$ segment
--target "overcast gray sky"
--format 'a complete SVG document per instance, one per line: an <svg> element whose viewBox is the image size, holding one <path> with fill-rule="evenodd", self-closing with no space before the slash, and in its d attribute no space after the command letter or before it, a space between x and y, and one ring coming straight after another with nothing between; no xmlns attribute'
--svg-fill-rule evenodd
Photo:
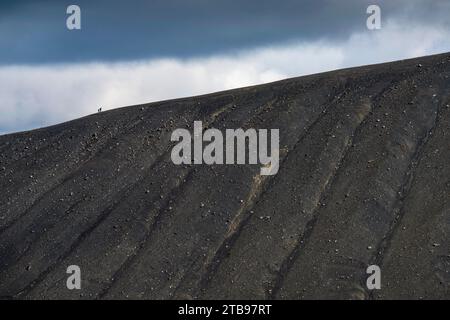
<svg viewBox="0 0 450 320"><path fill-rule="evenodd" d="M105 109L128 105L203 93L278 80L283 78L348 67L450 51L450 0L401 0L377 1L355 0L226 0L183 0L123 1L91 0L19 1L7 0L0 2L0 133L30 129L71 119L94 112L101 106ZM81 30L67 30L66 25L66 8L71 4L77 4L81 9ZM368 30L366 26L367 8L371 4L380 5L382 26L381 30Z"/></svg>

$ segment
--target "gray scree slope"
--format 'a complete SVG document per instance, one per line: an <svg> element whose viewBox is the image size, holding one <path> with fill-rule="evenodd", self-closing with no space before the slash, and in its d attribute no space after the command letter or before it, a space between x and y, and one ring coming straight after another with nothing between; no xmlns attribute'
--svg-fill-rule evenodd
<svg viewBox="0 0 450 320"><path fill-rule="evenodd" d="M330 72L202 96L117 109L39 130L0 136L0 297L26 299L121 299L197 299L201 298L252 299L349 299L450 298L450 54L444 54L416 59ZM174 165L170 159L172 131L177 128L192 128L194 120L202 120L205 128L280 128L280 170L276 176L259 176L260 165ZM370 291L365 287L367 265L378 264L382 271L382 290ZM68 290L66 268L73 264L81 266L82 290Z"/></svg>

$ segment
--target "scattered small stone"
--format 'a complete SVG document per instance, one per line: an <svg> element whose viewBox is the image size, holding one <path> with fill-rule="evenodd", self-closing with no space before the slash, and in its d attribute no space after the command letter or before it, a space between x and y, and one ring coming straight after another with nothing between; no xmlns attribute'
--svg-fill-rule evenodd
<svg viewBox="0 0 450 320"><path fill-rule="evenodd" d="M417 66L418 68L422 68L423 66L423 65L419 63Z"/></svg>

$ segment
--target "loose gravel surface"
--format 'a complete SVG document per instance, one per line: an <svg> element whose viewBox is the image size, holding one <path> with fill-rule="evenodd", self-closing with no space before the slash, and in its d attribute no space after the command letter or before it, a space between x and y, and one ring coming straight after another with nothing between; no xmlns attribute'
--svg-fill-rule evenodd
<svg viewBox="0 0 450 320"><path fill-rule="evenodd" d="M409 299L450 299L450 53L428 57L330 72L201 96L116 109L47 128L0 136L0 297L4 299ZM247 128L280 130L280 170L275 176L260 176L260 165L174 165L170 156L174 143L169 140L174 129L181 128L191 130L195 120L201 120L204 127L220 129ZM366 268L373 263L381 267L381 289L371 291L366 288ZM82 290L67 290L67 268L70 264L81 267Z"/></svg>

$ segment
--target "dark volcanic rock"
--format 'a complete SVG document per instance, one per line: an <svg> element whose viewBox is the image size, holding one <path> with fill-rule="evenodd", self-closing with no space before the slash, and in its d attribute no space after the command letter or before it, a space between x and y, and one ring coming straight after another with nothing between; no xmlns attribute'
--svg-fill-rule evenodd
<svg viewBox="0 0 450 320"><path fill-rule="evenodd" d="M337 71L197 97L168 101L108 111L40 130L0 136L0 298L81 298L224 298L263 299L334 298L343 299L450 298L450 84L450 55L445 54L411 60ZM192 128L195 119L212 128L280 128L280 170L275 176L259 176L260 165L174 165L170 159L172 131L177 128ZM366 288L366 267L372 264L380 265L382 274L382 290L370 291ZM67 290L68 265L79 265L82 273L82 290Z"/></svg>

